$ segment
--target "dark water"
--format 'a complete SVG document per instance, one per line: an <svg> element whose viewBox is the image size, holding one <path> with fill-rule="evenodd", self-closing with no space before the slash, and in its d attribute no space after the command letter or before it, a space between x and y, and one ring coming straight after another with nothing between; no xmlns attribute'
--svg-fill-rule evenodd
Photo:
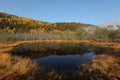
<svg viewBox="0 0 120 80"><path fill-rule="evenodd" d="M32 43L30 44L21 44L13 48L12 52L13 56L14 54L19 56L28 57L32 59L33 61L34 62L41 66L45 67L46 68L51 68L59 71L72 70L76 70L78 65L81 64L88 62L90 62L95 53L100 53L104 52L104 49L96 48L92 46L83 44L73 43Z"/></svg>
<svg viewBox="0 0 120 80"><path fill-rule="evenodd" d="M87 62L91 60L93 55L93 52L88 52L90 53L86 53L82 55L78 54L74 55L53 55L45 57L34 59L34 62L38 63L38 64L47 68L51 68L56 70L59 71L73 70L77 70L78 67L76 67L80 64Z"/></svg>

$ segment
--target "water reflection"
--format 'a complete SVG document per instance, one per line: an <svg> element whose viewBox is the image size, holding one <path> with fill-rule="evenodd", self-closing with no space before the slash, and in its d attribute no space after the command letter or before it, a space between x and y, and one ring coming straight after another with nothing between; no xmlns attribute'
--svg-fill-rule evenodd
<svg viewBox="0 0 120 80"><path fill-rule="evenodd" d="M46 68L51 68L56 70L59 71L73 70L77 70L77 65L90 61L91 61L93 54L93 52L90 52L82 55L78 54L74 55L53 55L45 57L34 59L34 63L35 62L40 65L45 67Z"/></svg>
<svg viewBox="0 0 120 80"><path fill-rule="evenodd" d="M100 54L105 52L107 50L99 47L95 47L90 45L75 43L48 43L50 42L46 43L42 42L44 43L35 43L25 44L21 44L13 48L13 50L11 51L13 55L18 55L24 57L28 57L32 59L32 60L38 64L47 68L52 68L59 71L64 70L75 70L77 69L77 65L80 64L90 61L91 61L93 55L100 53Z"/></svg>
<svg viewBox="0 0 120 80"><path fill-rule="evenodd" d="M25 57L36 58L45 57L43 56L58 55L66 55L75 54L73 55L77 54L81 54L81 55L85 53L93 51L93 47L92 47L88 45L83 44L71 43L31 43L29 44L22 44L15 47L12 51L13 54Z"/></svg>

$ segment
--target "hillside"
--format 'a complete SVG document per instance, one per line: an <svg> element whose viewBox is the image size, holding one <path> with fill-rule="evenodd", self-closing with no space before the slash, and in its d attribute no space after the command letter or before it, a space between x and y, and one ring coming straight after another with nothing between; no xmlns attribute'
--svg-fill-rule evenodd
<svg viewBox="0 0 120 80"><path fill-rule="evenodd" d="M75 31L82 27L83 28L89 27L93 26L91 27L96 27L96 26L88 24L78 23L73 22L71 23L63 22L59 23L55 23L45 22L37 20L35 20L28 18L21 17L13 15L0 12L0 29L3 29L9 27L7 28L14 29L14 28L18 31L27 31L31 29L35 29L42 28L40 29L44 28L46 32L47 31L50 31L55 30L55 29L64 31L65 30L70 30Z"/></svg>

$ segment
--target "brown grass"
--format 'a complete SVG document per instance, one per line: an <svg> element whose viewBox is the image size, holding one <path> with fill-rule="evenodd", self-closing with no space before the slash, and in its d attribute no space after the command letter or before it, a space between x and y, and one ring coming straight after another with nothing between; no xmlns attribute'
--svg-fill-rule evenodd
<svg viewBox="0 0 120 80"><path fill-rule="evenodd" d="M112 64L117 61L116 60L114 57L108 55L102 54L103 55L98 55L93 57L92 62L93 63L92 66L94 68L104 69L108 69L109 66L110 68L110 64Z"/></svg>
<svg viewBox="0 0 120 80"><path fill-rule="evenodd" d="M36 65L31 63L31 60L27 58L23 58L16 56L11 56L9 52L13 47L18 45L21 44L37 42L63 42L78 43L91 44L89 45L97 46L105 48L111 48L116 50L120 50L120 43L118 42L98 42L91 40L36 40L34 41L26 41L12 42L0 43L0 80L5 79L9 80L13 80L18 76L25 74L26 74L31 71L35 69L36 67ZM108 52L107 56L106 54L98 55L94 56L92 62L91 67L92 65L92 69L98 69L102 71L107 75L109 75L111 78L111 80L120 79L120 56L118 56L118 58L111 56Z"/></svg>
<svg viewBox="0 0 120 80"><path fill-rule="evenodd" d="M31 63L30 59L23 58L25 59L15 56L14 57L8 54L0 54L0 80L8 78L14 76L14 78L16 74L16 77L27 73L27 72L33 70L31 69L35 68L36 65Z"/></svg>
<svg viewBox="0 0 120 80"><path fill-rule="evenodd" d="M92 65L91 65L93 69L98 69L103 73L110 77L110 80L116 80L120 79L120 66L119 62L120 64L120 59L119 59L115 57L110 55L103 54L101 55L94 56L94 58L92 60Z"/></svg>

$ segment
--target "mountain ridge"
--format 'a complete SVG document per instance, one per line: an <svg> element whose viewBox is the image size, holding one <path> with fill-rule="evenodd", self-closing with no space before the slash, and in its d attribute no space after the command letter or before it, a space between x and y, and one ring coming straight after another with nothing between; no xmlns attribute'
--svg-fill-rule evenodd
<svg viewBox="0 0 120 80"><path fill-rule="evenodd" d="M98 27L97 26L90 24L81 23L73 22L56 22L56 23L41 21L42 20L37 20L29 18L22 17L14 15L1 12L0 13L0 28L3 29L7 27L9 27L11 29L16 28L19 32L20 28L22 30L26 30L26 31L30 29L34 29L43 28L47 31L50 31L55 29L62 30L68 30L75 31L79 29L80 28L85 28L90 26L94 27Z"/></svg>

